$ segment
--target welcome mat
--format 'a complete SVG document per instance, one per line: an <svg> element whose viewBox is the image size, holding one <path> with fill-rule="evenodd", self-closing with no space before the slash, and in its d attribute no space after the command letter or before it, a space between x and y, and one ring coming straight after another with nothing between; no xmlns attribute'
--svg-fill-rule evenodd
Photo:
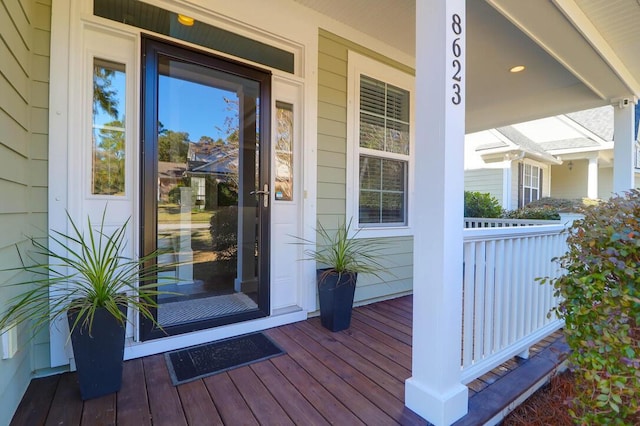
<svg viewBox="0 0 640 426"><path fill-rule="evenodd" d="M262 333L253 333L210 343L165 353L167 365L173 384L177 385L226 371L231 369L274 357L286 353L278 345Z"/></svg>

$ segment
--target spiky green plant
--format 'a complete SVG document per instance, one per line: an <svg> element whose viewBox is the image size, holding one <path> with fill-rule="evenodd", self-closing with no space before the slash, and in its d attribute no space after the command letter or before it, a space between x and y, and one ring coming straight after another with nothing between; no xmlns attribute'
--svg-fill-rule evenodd
<svg viewBox="0 0 640 426"><path fill-rule="evenodd" d="M77 317L71 327L71 331L80 326L91 334L95 314L98 309L104 308L123 325L127 321L126 309L123 313L118 306L129 306L155 322L151 309L157 306L153 297L166 292L158 291L156 280L158 269L155 259L161 253L157 251L135 259L122 256L126 240L126 230L130 219L111 233L105 231L106 209L104 209L99 229L95 229L88 217L86 232L82 231L67 213L71 229L68 234L53 230L48 237L56 250L33 237L29 238L33 248L26 256L17 250L22 265L5 271L22 271L34 278L8 285L26 289L8 301L9 308L0 316L0 330L10 325L30 322L35 332L69 311L78 312ZM42 263L35 259L48 259Z"/></svg>
<svg viewBox="0 0 640 426"><path fill-rule="evenodd" d="M333 233L320 224L316 230L318 237L318 241L314 242L300 238L302 244L315 246L305 250L306 260L314 260L318 264L318 268L325 267L340 275L344 273L352 273L371 274L381 279L379 273L385 269L381 262L385 247L381 241L377 240L356 238L361 230L357 230L349 237L352 221L339 223L337 230Z"/></svg>

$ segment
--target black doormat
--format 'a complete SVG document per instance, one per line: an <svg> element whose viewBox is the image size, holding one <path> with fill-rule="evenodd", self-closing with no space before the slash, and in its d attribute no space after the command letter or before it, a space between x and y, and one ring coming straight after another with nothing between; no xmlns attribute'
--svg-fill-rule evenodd
<svg viewBox="0 0 640 426"><path fill-rule="evenodd" d="M165 353L165 358L173 384L177 385L259 361L271 358L286 353L263 333L253 333L237 337Z"/></svg>

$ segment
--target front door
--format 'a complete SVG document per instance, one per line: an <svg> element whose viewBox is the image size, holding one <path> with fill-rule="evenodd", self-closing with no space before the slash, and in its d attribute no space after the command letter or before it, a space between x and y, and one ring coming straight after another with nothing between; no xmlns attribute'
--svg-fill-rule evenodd
<svg viewBox="0 0 640 426"><path fill-rule="evenodd" d="M143 38L142 112L143 118L141 172L141 243L144 254L159 248L158 266L162 268L158 278L164 291L172 292L157 297L158 307L153 314L162 331L152 321L142 320L141 340L192 331L267 316L270 310L269 291L269 187L270 87L271 75L265 71L150 38Z"/></svg>

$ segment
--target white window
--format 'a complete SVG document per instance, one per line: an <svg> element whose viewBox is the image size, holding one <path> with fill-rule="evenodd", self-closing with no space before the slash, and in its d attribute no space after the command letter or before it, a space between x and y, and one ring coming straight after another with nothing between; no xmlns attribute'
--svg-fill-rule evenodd
<svg viewBox="0 0 640 426"><path fill-rule="evenodd" d="M522 207L533 201L540 199L541 193L542 171L540 167L529 164L522 164L522 177L521 192L522 196L518 207Z"/></svg>
<svg viewBox="0 0 640 426"><path fill-rule="evenodd" d="M409 229L410 217L410 198L412 182L413 100L413 77L389 66L351 52L349 56L349 120L348 151L347 216L357 228L361 229L361 236L406 235Z"/></svg>

